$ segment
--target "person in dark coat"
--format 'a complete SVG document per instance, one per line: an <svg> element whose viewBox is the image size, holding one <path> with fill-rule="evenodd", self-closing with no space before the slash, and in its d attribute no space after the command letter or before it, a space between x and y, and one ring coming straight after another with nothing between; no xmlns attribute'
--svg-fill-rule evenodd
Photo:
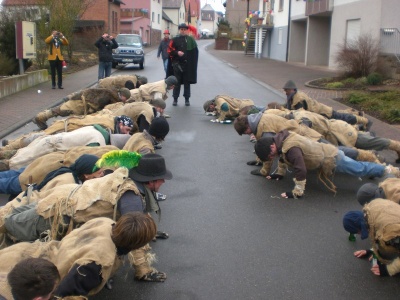
<svg viewBox="0 0 400 300"><path fill-rule="evenodd" d="M168 48L168 52L170 56L174 75L179 80L173 91L173 99L174 97L173 105L177 107L178 98L180 94L181 85L184 84L184 91L183 95L185 99L185 105L190 107L190 103L189 99L191 95L190 88L190 84L195 84L197 81L198 48L195 40L192 36L188 35L188 25L183 23L178 26L179 31L179 35L171 40Z"/></svg>
<svg viewBox="0 0 400 300"><path fill-rule="evenodd" d="M167 29L163 31L164 37L164 38L160 43L159 48L158 46L157 57L159 59L161 55L161 57L163 61L164 70L166 74L165 78L169 77L167 76L168 68L168 61L169 56L168 51L169 44L171 40L170 39L170 33L168 29Z"/></svg>
<svg viewBox="0 0 400 300"><path fill-rule="evenodd" d="M112 49L116 49L119 46L115 39L107 33L105 33L96 41L95 45L98 49L99 63L98 76L98 80L108 77L111 75L112 62Z"/></svg>

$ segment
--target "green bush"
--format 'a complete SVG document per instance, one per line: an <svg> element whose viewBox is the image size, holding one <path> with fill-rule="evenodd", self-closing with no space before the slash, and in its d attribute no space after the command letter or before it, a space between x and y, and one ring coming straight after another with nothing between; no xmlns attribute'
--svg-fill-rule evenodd
<svg viewBox="0 0 400 300"><path fill-rule="evenodd" d="M383 80L383 76L381 74L374 72L367 76L367 81L369 85L377 85L381 84Z"/></svg>
<svg viewBox="0 0 400 300"><path fill-rule="evenodd" d="M346 86L352 86L356 83L356 79L351 77L347 78L343 80L342 79L342 83Z"/></svg>
<svg viewBox="0 0 400 300"><path fill-rule="evenodd" d="M359 104L368 100L368 96L366 94L358 92L352 92L347 95L347 97L348 101L353 104Z"/></svg>
<svg viewBox="0 0 400 300"><path fill-rule="evenodd" d="M15 60L10 59L5 55L1 53L0 54L0 76L6 76L13 75L14 71L18 66L15 61Z"/></svg>
<svg viewBox="0 0 400 300"><path fill-rule="evenodd" d="M400 109L388 109L390 110L385 110L383 113L384 118L390 122L393 123L400 123Z"/></svg>
<svg viewBox="0 0 400 300"><path fill-rule="evenodd" d="M344 86L345 85L341 82L334 82L326 84L326 87L329 88L335 89L338 88L343 88Z"/></svg>

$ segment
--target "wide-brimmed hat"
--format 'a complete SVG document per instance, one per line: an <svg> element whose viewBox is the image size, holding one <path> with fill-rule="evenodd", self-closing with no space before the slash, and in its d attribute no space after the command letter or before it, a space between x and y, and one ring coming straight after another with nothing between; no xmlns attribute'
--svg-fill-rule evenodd
<svg viewBox="0 0 400 300"><path fill-rule="evenodd" d="M117 147L117 148L122 149L131 136L132 135L126 134L110 134L110 144Z"/></svg>
<svg viewBox="0 0 400 300"><path fill-rule="evenodd" d="M188 29L188 25L184 23L182 23L178 25L178 29L179 29L183 28Z"/></svg>
<svg viewBox="0 0 400 300"><path fill-rule="evenodd" d="M143 156L140 160L137 167L134 168L129 171L129 177L134 180L140 182L147 182L160 179L168 180L173 178L172 174L166 167L165 160L161 155L157 154L150 153Z"/></svg>

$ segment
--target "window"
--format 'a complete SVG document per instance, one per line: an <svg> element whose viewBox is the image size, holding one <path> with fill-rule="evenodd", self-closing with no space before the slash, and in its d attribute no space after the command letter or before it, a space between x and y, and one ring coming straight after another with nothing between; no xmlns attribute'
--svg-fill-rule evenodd
<svg viewBox="0 0 400 300"><path fill-rule="evenodd" d="M283 36L283 32L282 28L279 28L278 31L278 44L280 45L282 44Z"/></svg>
<svg viewBox="0 0 400 300"><path fill-rule="evenodd" d="M284 0L279 0L279 10L277 11L283 11L284 7Z"/></svg>
<svg viewBox="0 0 400 300"><path fill-rule="evenodd" d="M357 40L360 34L361 24L360 19L355 19L357 20L349 20L347 21L346 36L346 44L351 41Z"/></svg>

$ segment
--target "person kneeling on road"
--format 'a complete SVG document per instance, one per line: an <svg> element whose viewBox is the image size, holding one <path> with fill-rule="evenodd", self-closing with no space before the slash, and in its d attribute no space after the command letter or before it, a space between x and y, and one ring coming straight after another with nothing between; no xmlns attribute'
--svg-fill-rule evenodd
<svg viewBox="0 0 400 300"><path fill-rule="evenodd" d="M305 191L307 170L320 169L320 179L330 191L336 192L336 187L330 179L335 171L339 173L343 173L358 177L382 177L388 174L392 174L397 177L400 177L400 169L390 165L386 166L374 163L356 161L346 156L344 152L332 145L316 142L288 130L284 130L273 136L263 137L255 143L255 151L258 157L263 161L269 161L276 157L280 157L279 165L283 162L294 168L295 179L294 177L295 186L293 190L280 194L284 198L298 198L303 196ZM267 179L272 179L279 180L283 178L286 169L278 167L278 173L266 176Z"/></svg>

